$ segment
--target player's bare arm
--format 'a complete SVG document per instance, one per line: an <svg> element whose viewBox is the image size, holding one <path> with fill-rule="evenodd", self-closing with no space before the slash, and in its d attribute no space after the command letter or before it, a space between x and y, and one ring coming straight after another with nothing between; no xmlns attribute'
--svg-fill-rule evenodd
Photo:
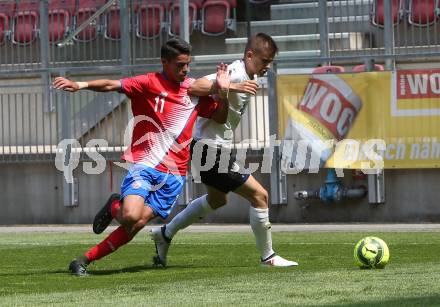
<svg viewBox="0 0 440 307"><path fill-rule="evenodd" d="M228 94L230 87L231 84L230 79L230 74L227 69L228 65L223 63L221 63L221 64L217 66L216 83L216 85L218 89L218 96L222 99L226 99L228 98Z"/></svg>
<svg viewBox="0 0 440 307"><path fill-rule="evenodd" d="M188 90L188 94L195 96L205 96L214 94L218 94L219 86L216 82L211 81L204 77L198 79L192 84ZM248 94L252 95L256 95L258 88L258 83L254 80L248 80L238 83L231 83L229 89L233 92L239 92Z"/></svg>
<svg viewBox="0 0 440 307"><path fill-rule="evenodd" d="M228 94L231 82L230 81L230 74L227 69L228 65L222 63L217 66L217 70L216 81L218 88L219 96L221 104L219 108L215 112L212 117L213 120L220 124L224 124L227 120L228 113L229 109Z"/></svg>
<svg viewBox="0 0 440 307"><path fill-rule="evenodd" d="M121 84L119 80L115 80L103 79L95 80L84 82L78 82L62 77L57 77L52 84L53 88L71 92L75 92L82 89L86 89L94 91L101 92L119 91L121 88Z"/></svg>
<svg viewBox="0 0 440 307"><path fill-rule="evenodd" d="M231 83L230 87L230 91L232 92L236 92L245 93L252 95L256 95L258 88L259 87L257 81L253 80L248 80L238 83Z"/></svg>

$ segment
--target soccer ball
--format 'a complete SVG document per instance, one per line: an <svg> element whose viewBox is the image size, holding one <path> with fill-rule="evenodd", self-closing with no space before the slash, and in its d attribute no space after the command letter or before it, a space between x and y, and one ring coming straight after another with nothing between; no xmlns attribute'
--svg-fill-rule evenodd
<svg viewBox="0 0 440 307"><path fill-rule="evenodd" d="M356 263L359 267L364 269L377 268L383 269L389 260L389 251L388 247L385 242L381 239L377 237L365 237L358 242L355 247L354 252L354 258Z"/></svg>

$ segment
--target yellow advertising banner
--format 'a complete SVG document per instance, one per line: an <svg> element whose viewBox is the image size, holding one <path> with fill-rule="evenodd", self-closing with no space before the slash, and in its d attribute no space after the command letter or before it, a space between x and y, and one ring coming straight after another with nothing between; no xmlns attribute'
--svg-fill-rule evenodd
<svg viewBox="0 0 440 307"><path fill-rule="evenodd" d="M405 70L393 72L374 72L302 75L278 75L277 80L277 89L279 124L279 135L286 140L299 141L304 139L315 143L308 147L319 154L321 163L326 163L326 167L345 168L436 168L440 166L440 69L434 70Z"/></svg>

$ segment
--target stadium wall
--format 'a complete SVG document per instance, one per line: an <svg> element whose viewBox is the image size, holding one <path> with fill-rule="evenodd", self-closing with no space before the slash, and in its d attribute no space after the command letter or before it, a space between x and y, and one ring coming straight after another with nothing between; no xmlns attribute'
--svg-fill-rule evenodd
<svg viewBox="0 0 440 307"><path fill-rule="evenodd" d="M345 201L337 204L331 203L296 201L293 196L294 191L315 188L323 184L325 173L292 175L288 176L288 205L271 205L271 222L276 223L289 223L384 222L437 222L440 218L440 208L438 204L437 184L440 179L440 171L436 169L424 170L389 170L385 171L386 181L386 203L381 205L368 204L367 199ZM90 224L94 215L112 192L117 192L125 170L115 165L110 172L109 166L101 175L88 175L83 172L81 165L73 174L78 178L79 192L78 207L63 207L62 174L56 169L54 163L44 163L20 163L0 164L0 187L2 198L2 213L0 217L0 224L10 225L15 224ZM248 223L248 214L249 202L231 193L228 205L211 214L199 222L206 223ZM269 190L269 174L255 173L255 177ZM195 196L205 193L202 184L195 184ZM173 212L172 216L185 207L178 205ZM352 181L345 170L347 185ZM257 158L251 158L250 162L255 162Z"/></svg>

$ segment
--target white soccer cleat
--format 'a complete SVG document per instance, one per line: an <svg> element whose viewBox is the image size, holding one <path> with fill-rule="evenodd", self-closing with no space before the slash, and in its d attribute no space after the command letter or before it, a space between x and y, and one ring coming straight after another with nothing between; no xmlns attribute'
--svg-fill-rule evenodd
<svg viewBox="0 0 440 307"><path fill-rule="evenodd" d="M277 255L273 255L273 256L266 260L261 262L261 265L269 267L269 266L276 267L283 267L298 266L298 263L296 262L287 260Z"/></svg>
<svg viewBox="0 0 440 307"><path fill-rule="evenodd" d="M154 241L156 250L156 254L153 258L153 265L158 266L166 267L167 261L167 255L169 247L171 243L171 241L165 238L163 233L165 229L166 228L162 227L160 228L155 228L151 229L150 234L152 240Z"/></svg>

